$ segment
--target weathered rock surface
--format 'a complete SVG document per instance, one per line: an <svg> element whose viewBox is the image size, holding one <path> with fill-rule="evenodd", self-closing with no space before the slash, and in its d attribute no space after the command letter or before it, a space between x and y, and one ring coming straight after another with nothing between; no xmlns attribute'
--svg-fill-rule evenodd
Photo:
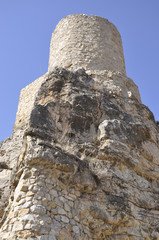
<svg viewBox="0 0 159 240"><path fill-rule="evenodd" d="M139 92L135 84L123 73L116 71L94 69L95 71L86 69L70 70L56 66L38 81L38 86L32 95L32 107L27 109L28 97L24 100L24 110L19 108L13 136L5 141L0 149L1 179L0 183L1 195L1 209L2 223L0 239L7 240L15 239L66 240L77 239L81 240L90 239L119 239L123 240L130 239L159 239L159 128L156 124L152 113L146 106L141 103ZM22 96L28 96L26 87L22 92ZM29 109L24 118L22 112Z"/></svg>
<svg viewBox="0 0 159 240"><path fill-rule="evenodd" d="M49 68L48 67L49 72L53 70L54 67L58 66L66 68L72 70L76 70L79 68L84 68L88 70L103 70L107 69L113 71L119 71L125 74L125 63L123 53L122 43L120 35L118 31L114 25L104 18L98 17L93 15L89 17L84 14L73 14L75 15L70 15L62 19L57 26L52 36L50 47Z"/></svg>

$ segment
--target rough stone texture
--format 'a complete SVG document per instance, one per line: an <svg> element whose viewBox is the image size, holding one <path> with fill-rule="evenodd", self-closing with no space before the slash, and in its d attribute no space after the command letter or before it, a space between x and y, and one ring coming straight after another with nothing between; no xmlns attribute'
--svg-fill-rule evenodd
<svg viewBox="0 0 159 240"><path fill-rule="evenodd" d="M21 90L19 102L18 109L17 111L15 124L14 129L21 127L27 124L28 121L34 104L35 98L36 93L40 87L42 82L45 81L46 75L48 74L45 74L39 78L29 85L25 87L25 88Z"/></svg>
<svg viewBox="0 0 159 240"><path fill-rule="evenodd" d="M115 26L106 19L99 17L93 15L89 17L84 14L78 14L70 15L62 19L57 26L52 36L50 48L49 71L52 71L54 67L58 66L66 68L70 70L76 70L79 68L84 68L88 70L104 70L119 71L125 74L125 63L123 54L122 43L120 35L118 31Z"/></svg>
<svg viewBox="0 0 159 240"><path fill-rule="evenodd" d="M125 74L118 71L106 70L96 70L80 69L73 71L58 66L22 91L13 136L5 141L0 149L1 176L1 214L2 218L0 240L22 240L26 239L33 240L88 240L106 240L159 239L159 128L156 124L153 115L147 107L141 103L137 87ZM31 105L25 117L25 107L29 106L29 100ZM32 91L32 99L28 99L28 93ZM27 96L23 103L23 96Z"/></svg>

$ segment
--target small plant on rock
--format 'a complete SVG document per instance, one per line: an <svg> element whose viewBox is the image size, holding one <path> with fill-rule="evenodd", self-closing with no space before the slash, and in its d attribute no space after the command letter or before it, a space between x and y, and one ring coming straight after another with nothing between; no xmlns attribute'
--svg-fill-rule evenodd
<svg viewBox="0 0 159 240"><path fill-rule="evenodd" d="M4 141L0 141L0 147L1 147Z"/></svg>

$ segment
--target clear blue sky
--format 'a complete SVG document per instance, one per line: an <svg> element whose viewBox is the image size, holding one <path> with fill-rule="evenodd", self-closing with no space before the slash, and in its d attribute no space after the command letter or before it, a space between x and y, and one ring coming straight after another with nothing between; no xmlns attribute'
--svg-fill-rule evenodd
<svg viewBox="0 0 159 240"><path fill-rule="evenodd" d="M42 75L47 72L49 56L49 46L52 33L57 23L66 15L78 13L92 14L106 18L117 26L122 38L126 65L127 74L138 85L143 103L148 106L155 116L156 120L159 120L159 110L158 106L159 100L159 34L159 0L55 0L0 0L0 105L1 109L0 126L0 141L11 135L15 120L20 91L24 87Z"/></svg>

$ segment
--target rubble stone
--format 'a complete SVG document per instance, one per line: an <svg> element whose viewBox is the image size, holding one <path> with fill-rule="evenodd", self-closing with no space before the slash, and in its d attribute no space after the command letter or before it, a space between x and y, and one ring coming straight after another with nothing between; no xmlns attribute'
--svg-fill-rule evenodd
<svg viewBox="0 0 159 240"><path fill-rule="evenodd" d="M46 74L22 90L13 135L4 141L0 149L0 165L1 169L0 184L0 208L1 226L0 239L5 240L19 239L40 240L94 240L159 239L159 128L155 121L152 113L141 101L138 89L134 82L126 76L125 67L120 36L115 27L105 19L93 16L89 17L85 15L73 15L65 18L61 21L56 29L51 42L51 48L49 70ZM60 46L67 46L63 50ZM53 48L56 53L53 57Z"/></svg>

